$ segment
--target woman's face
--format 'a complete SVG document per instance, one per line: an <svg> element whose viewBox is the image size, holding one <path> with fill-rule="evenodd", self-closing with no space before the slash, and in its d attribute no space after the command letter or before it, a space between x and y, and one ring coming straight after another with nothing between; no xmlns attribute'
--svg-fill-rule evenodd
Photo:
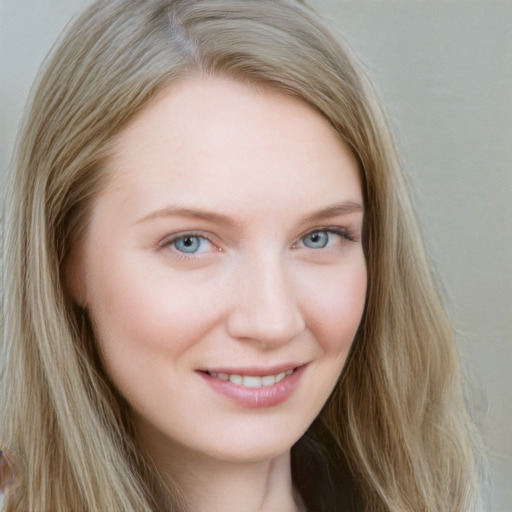
<svg viewBox="0 0 512 512"><path fill-rule="evenodd" d="M120 134L114 155L107 164L110 180L95 202L86 234L74 249L68 268L69 284L75 299L86 306L92 321L101 357L110 378L131 407L140 438L157 459L192 453L226 461L264 460L287 452L318 414L339 378L364 309L366 289L366 267L361 242L362 194L356 161L329 125L312 107L283 93L261 90L222 78L192 78L171 87L166 94L149 106Z"/></svg>

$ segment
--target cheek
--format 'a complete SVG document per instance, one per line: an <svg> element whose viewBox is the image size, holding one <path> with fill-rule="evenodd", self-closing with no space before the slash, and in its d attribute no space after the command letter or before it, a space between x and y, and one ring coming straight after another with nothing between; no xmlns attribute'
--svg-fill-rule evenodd
<svg viewBox="0 0 512 512"><path fill-rule="evenodd" d="M309 286L307 315L307 322L309 327L313 332L317 341L325 353L334 357L346 356L349 350L363 314L366 299L367 277L366 267L363 256L354 264L342 269L338 272L334 272L324 269L325 275L317 275L315 280L316 286Z"/></svg>
<svg viewBox="0 0 512 512"><path fill-rule="evenodd" d="M89 286L90 291L88 306L102 356L109 370L113 372L141 367L152 358L156 357L176 364L183 353L198 341L215 321L214 301L215 283L209 282L200 286L196 283L190 283L190 277L186 276L170 279L168 273L159 271L159 266L144 265L135 258L124 261L118 257L115 266L102 264L91 275Z"/></svg>

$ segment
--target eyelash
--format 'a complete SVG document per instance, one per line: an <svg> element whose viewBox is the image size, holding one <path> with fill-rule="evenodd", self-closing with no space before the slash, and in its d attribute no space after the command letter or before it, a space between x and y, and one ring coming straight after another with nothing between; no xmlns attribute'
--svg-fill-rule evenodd
<svg viewBox="0 0 512 512"><path fill-rule="evenodd" d="M355 241L354 237L350 235L350 233L347 229L335 226L327 226L313 229L307 232L299 238L299 242L295 243L292 247L297 248L297 244L306 237L315 233L327 233L337 235L349 242ZM166 248L171 247L180 240L187 238L199 238L205 240L210 244L215 245L205 233L190 231L192 232L186 232L175 235L170 238L166 238L158 244L159 248ZM185 253L174 248L173 252L175 257L186 260L197 258L197 253ZM310 249L313 250L320 250L325 248L320 248L318 249ZM220 253L222 249L218 249Z"/></svg>
<svg viewBox="0 0 512 512"><path fill-rule="evenodd" d="M205 240L211 244L215 245L204 233L191 231L192 232L187 232L181 233L174 235L170 238L166 238L158 244L159 248L165 249L171 247L175 244L180 240L187 238L199 238ZM181 259L188 260L192 259L197 257L196 253L192 253L188 254L178 250L174 247L173 254L174 256Z"/></svg>
<svg viewBox="0 0 512 512"><path fill-rule="evenodd" d="M316 228L312 230L308 231L308 232L301 236L299 240L301 240L310 235L317 233L328 233L337 235L346 240L352 242L356 240L354 238L347 229L335 226L325 226L327 227Z"/></svg>

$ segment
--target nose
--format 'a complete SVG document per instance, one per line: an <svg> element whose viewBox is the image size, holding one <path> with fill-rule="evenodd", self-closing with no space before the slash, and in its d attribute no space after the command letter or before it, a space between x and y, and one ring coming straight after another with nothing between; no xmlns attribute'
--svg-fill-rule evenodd
<svg viewBox="0 0 512 512"><path fill-rule="evenodd" d="M233 305L227 317L227 326L228 334L235 338L255 341L261 345L270 347L284 344L298 336L305 328L305 321L299 305L297 294L289 270L286 266L286 262L278 258L267 257L253 258L240 268L233 278L232 289Z"/></svg>

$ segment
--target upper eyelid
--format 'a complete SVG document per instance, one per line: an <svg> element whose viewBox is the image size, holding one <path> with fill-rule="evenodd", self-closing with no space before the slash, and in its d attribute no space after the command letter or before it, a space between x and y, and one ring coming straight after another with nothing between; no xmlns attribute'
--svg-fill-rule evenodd
<svg viewBox="0 0 512 512"><path fill-rule="evenodd" d="M169 245L174 242L183 238L189 237L193 237L202 238L213 244L216 244L212 240L210 236L209 236L203 232L195 231L185 231L165 236L158 242L158 246L162 247Z"/></svg>
<svg viewBox="0 0 512 512"><path fill-rule="evenodd" d="M337 234L341 236L346 236L351 238L351 230L345 227L337 226L324 226L322 227L318 227L310 229L300 236L299 240L313 233L320 232L327 232Z"/></svg>
<svg viewBox="0 0 512 512"><path fill-rule="evenodd" d="M337 235L347 241L353 241L354 239L347 228L339 226L326 226L322 227L316 227L308 230L299 236L296 240L291 246L292 249L298 249L309 248L306 246L302 246L303 242L303 239L309 235L319 232L326 232Z"/></svg>
<svg viewBox="0 0 512 512"><path fill-rule="evenodd" d="M321 231L334 232L346 232L349 230L345 227L334 225L329 225L325 226L315 227L307 230L303 236L304 236L308 234Z"/></svg>
<svg viewBox="0 0 512 512"><path fill-rule="evenodd" d="M178 240L188 236L202 238L214 245L218 245L220 243L215 241L216 237L209 233L199 230L185 230L180 232L168 235L158 242L158 247L164 247L169 245ZM297 237L295 242L291 243L294 247L301 239L310 234L317 232L325 231L343 236L348 239L353 240L352 230L346 227L337 225L328 225L324 226L318 226L309 229Z"/></svg>

